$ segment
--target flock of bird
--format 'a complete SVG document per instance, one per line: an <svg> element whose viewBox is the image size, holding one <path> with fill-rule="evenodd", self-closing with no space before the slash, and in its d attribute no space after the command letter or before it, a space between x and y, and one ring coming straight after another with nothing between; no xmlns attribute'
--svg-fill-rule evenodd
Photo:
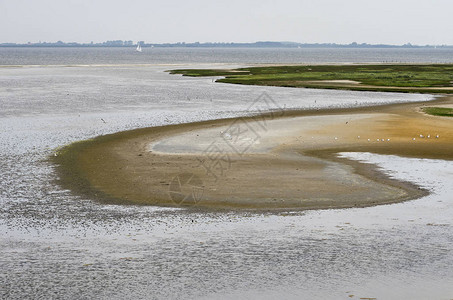
<svg viewBox="0 0 453 300"><path fill-rule="evenodd" d="M421 138L425 138L425 137L424 135L420 134L419 137ZM440 137L437 133L435 136L436 140L437 139ZM431 138L431 136L429 133L426 137L426 138L429 138L427 139ZM413 138L414 142L416 139L417 138Z"/></svg>
<svg viewBox="0 0 453 300"><path fill-rule="evenodd" d="M381 139L379 138L375 140L378 142L385 142L385 141L389 142L390 140L389 138L385 139ZM422 138L427 138L427 139L431 138L431 136L429 133L426 137L422 134L420 134L419 137ZM439 136L441 135L437 134L434 137L437 139L441 137ZM370 142L373 140L369 138L368 137L367 141ZM415 137L411 139L414 141L417 139ZM362 137L358 136L357 135L357 139L359 139ZM338 140L338 137L334 137L335 140Z"/></svg>

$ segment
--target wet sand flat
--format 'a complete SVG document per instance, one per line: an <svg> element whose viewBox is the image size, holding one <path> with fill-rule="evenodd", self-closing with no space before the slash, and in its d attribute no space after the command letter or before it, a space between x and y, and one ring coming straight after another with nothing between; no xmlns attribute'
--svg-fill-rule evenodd
<svg viewBox="0 0 453 300"><path fill-rule="evenodd" d="M203 208L251 209L258 210L314 209L370 206L403 201L418 198L428 193L410 183L393 180L380 172L373 166L338 157L338 152L365 152L427 158L453 159L453 120L449 118L429 116L419 111L422 106L449 105L453 103L451 98L444 98L424 103L396 104L374 107L309 111L291 111L259 117L220 120L141 129L117 133L72 145L62 150L55 159L58 164L63 185L80 192L95 194L99 200L110 203L170 206L191 206Z"/></svg>

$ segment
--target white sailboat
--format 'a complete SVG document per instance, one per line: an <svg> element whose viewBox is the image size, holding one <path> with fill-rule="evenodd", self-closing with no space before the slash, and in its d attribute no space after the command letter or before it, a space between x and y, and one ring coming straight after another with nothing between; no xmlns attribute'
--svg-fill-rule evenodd
<svg viewBox="0 0 453 300"><path fill-rule="evenodd" d="M136 51L138 52L142 52L142 49L139 42L138 44L137 42L137 46Z"/></svg>

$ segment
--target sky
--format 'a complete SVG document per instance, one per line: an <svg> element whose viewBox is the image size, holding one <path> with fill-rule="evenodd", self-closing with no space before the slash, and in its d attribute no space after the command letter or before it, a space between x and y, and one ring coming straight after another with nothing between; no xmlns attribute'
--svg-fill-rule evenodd
<svg viewBox="0 0 453 300"><path fill-rule="evenodd" d="M446 44L453 45L453 19L451 15L453 8L453 0L410 0L310 0L249 0L165 0L0 0L0 43L11 42L19 43L44 41L53 42L60 40L66 42L102 42L108 40L142 40L148 43L199 42L244 42L267 41L289 41L305 43L335 43L348 44L352 42L376 44L402 44L409 43L421 45L429 44L436 45Z"/></svg>

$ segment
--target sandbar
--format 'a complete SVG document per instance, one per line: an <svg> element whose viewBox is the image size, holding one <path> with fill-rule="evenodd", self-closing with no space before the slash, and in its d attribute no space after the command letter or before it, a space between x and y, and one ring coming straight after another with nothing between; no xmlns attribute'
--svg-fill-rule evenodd
<svg viewBox="0 0 453 300"><path fill-rule="evenodd" d="M78 193L94 196L103 203L181 207L204 209L295 210L362 207L393 203L420 198L428 192L409 182L403 182L392 179L375 166L339 157L338 152L366 152L424 158L453 159L453 118L432 116L422 113L422 106L445 106L453 104L453 98L445 97L432 101L353 108L271 112L263 115L139 129L112 134L72 144L60 150L53 158L57 165L60 184Z"/></svg>

